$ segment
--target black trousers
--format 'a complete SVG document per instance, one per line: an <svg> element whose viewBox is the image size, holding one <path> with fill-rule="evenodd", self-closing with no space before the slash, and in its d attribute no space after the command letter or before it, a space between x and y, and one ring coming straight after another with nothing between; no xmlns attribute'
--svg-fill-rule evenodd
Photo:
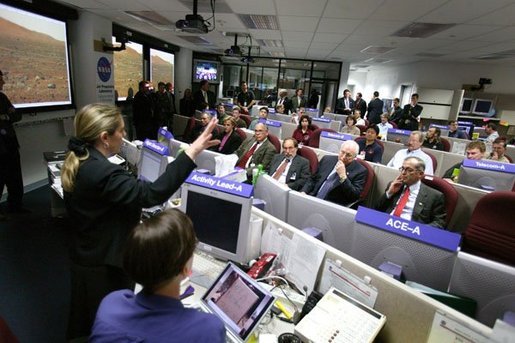
<svg viewBox="0 0 515 343"><path fill-rule="evenodd" d="M23 183L20 159L18 148L3 154L0 154L0 196L3 192L4 186L7 186L8 197L7 198L7 204L9 209L14 210L22 207L23 187Z"/></svg>
<svg viewBox="0 0 515 343"><path fill-rule="evenodd" d="M122 269L112 266L83 266L72 263L71 270L71 293L70 310L67 334L67 340L71 340L89 336L94 322L97 310L103 298L110 293L116 290L125 289L134 289L134 282L132 282Z"/></svg>

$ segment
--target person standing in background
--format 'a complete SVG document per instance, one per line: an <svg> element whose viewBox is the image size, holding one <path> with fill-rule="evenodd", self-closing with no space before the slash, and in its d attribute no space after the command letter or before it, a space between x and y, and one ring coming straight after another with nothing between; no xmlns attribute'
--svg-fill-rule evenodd
<svg viewBox="0 0 515 343"><path fill-rule="evenodd" d="M365 114L367 110L367 105L366 101L362 99L362 93L360 92L359 91L356 95L355 101L354 104L354 110L358 110L363 114Z"/></svg>
<svg viewBox="0 0 515 343"><path fill-rule="evenodd" d="M182 99L180 99L180 115L190 117L194 115L195 113L195 106L193 98L191 89L187 88L186 90L185 88L184 94Z"/></svg>
<svg viewBox="0 0 515 343"><path fill-rule="evenodd" d="M405 105L403 109L402 115L402 119L401 119L399 124L399 128L413 131L418 130L419 122L419 117L424 107L418 104L418 99L419 97L417 93L415 93L411 96L411 100L410 104Z"/></svg>
<svg viewBox="0 0 515 343"><path fill-rule="evenodd" d="M379 93L378 91L374 91L372 100L370 101L368 105L367 120L369 121L370 125L376 125L381 122L380 117L380 116L383 112L383 108L384 104L382 100L379 97Z"/></svg>
<svg viewBox="0 0 515 343"><path fill-rule="evenodd" d="M158 124L154 111L155 107L150 84L148 81L139 81L139 90L134 97L133 106L133 114L134 124L136 131L136 139L143 141L147 138L156 140L157 136Z"/></svg>
<svg viewBox="0 0 515 343"><path fill-rule="evenodd" d="M3 192L4 186L7 186L8 195L7 200L7 206L6 211L9 213L25 213L30 212L22 207L23 191L23 183L20 158L19 149L19 145L13 124L21 120L22 114L16 112L14 107L6 95L2 92L5 82L3 77L4 75L0 70L0 196ZM0 220L6 220L8 216L0 212Z"/></svg>
<svg viewBox="0 0 515 343"><path fill-rule="evenodd" d="M215 109L216 100L216 96L213 92L209 90L209 84L208 80L202 80L200 83L200 89L193 94L193 98L195 106L195 109L199 111L203 111L207 109Z"/></svg>
<svg viewBox="0 0 515 343"><path fill-rule="evenodd" d="M402 120L402 115L403 109L400 105L400 99L398 98L394 98L393 101L393 107L390 113L390 121L393 122L398 126L400 125L400 121Z"/></svg>
<svg viewBox="0 0 515 343"><path fill-rule="evenodd" d="M241 91L238 95L237 98L237 104L240 108L241 113L246 114L251 114L250 112L253 106L256 102L254 93L250 90L249 91L248 86L245 81L241 81Z"/></svg>

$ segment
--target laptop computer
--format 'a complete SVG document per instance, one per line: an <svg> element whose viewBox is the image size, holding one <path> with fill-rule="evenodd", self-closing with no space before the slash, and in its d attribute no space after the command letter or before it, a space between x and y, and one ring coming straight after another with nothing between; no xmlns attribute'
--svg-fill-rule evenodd
<svg viewBox="0 0 515 343"><path fill-rule="evenodd" d="M252 278L233 264L230 261L222 272L203 296L199 305L200 309L206 312L216 314L224 323L226 328L228 341L240 343L247 342L258 325L268 312L275 301L275 297Z"/></svg>

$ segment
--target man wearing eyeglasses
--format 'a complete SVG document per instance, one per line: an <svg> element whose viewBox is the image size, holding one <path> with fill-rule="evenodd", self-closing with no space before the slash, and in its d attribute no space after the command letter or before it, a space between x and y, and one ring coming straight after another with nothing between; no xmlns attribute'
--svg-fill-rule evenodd
<svg viewBox="0 0 515 343"><path fill-rule="evenodd" d="M274 145L268 140L268 129L266 125L262 123L258 123L255 127L254 132L254 136L245 140L238 149L236 153L239 158L236 164L236 166L247 170L247 176L251 179L253 166L263 165L263 170L268 171L271 162L276 152Z"/></svg>
<svg viewBox="0 0 515 343"><path fill-rule="evenodd" d="M292 138L286 138L283 142L283 153L275 155L270 165L269 175L271 176L280 182L284 183L290 188L297 191L301 189L311 175L309 168L309 161L305 158L297 154L298 148L298 143L296 139Z"/></svg>
<svg viewBox="0 0 515 343"><path fill-rule="evenodd" d="M404 219L426 224L440 228L445 228L446 211L444 203L444 194L425 185L421 181L424 176L425 164L423 160L417 157L407 157L399 169L400 173L398 177L389 184L385 192L381 197L376 205L376 209Z"/></svg>
<svg viewBox="0 0 515 343"><path fill-rule="evenodd" d="M354 141L350 140L342 143L338 156L331 155L327 155L322 158L319 164L316 174L311 177L306 183L301 191L310 195L345 206L349 206L360 198L360 195L363 190L368 174L368 170L355 160L359 150L358 144Z"/></svg>

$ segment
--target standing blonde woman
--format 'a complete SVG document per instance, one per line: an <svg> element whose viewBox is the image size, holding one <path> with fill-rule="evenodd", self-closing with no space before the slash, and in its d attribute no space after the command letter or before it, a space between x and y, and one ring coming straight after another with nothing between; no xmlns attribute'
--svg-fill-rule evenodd
<svg viewBox="0 0 515 343"><path fill-rule="evenodd" d="M81 109L75 117L75 136L70 139L68 153L62 169L62 180L65 204L73 227L74 237L71 252L72 265L71 276L71 306L67 337L71 339L88 336L99 304L103 297L114 290L133 287L133 281L128 278L122 268L122 247L129 233L139 222L142 208L155 206L164 202L177 190L195 167L194 159L203 149L219 143L211 140L211 132L217 123L216 119L211 120L207 128L194 143L173 161L161 176L152 183L138 180L121 167L109 162L107 158L119 152L125 132L124 122L120 113L115 107L105 104L90 104Z"/></svg>

